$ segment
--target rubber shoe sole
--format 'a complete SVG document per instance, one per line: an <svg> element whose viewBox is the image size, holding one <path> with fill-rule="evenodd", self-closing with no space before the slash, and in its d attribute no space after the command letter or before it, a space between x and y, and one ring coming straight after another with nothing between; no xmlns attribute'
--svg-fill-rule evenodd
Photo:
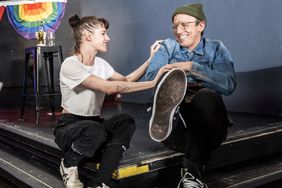
<svg viewBox="0 0 282 188"><path fill-rule="evenodd" d="M172 123L175 110L184 98L186 92L187 84L187 80L186 75L184 71L179 69L172 69L163 76L159 82L156 88L154 95L152 110L152 114L149 123L149 134L152 139L157 142L161 142L165 140L170 134L172 130Z"/></svg>

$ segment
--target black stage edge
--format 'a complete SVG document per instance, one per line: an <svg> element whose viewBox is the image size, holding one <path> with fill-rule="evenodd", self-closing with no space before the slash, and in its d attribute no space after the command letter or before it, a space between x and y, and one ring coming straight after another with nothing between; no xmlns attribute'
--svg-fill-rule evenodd
<svg viewBox="0 0 282 188"><path fill-rule="evenodd" d="M234 126L230 129L230 133L227 140L214 154L205 178L210 188L225 187L253 187L264 186L274 182L280 182L282 175L282 117L277 117L238 113L229 113L234 122ZM1 175L9 180L19 187L64 187L59 175L58 168L62 153L54 142L54 137L52 131L56 124L56 119L52 120L43 109L41 113L41 123L38 127L34 123L33 111L25 112L28 114L24 122L18 121L19 110L2 110L0 120L0 163ZM160 144L151 140L148 133L148 125L150 114L146 112L146 105L141 104L123 103L105 103L103 114L105 118L109 117L115 113L127 113L132 115L136 119L137 129L133 138L130 149L126 153L124 158L121 162L117 171L114 175L116 179L120 180L122 187L155 187L153 188L175 187L180 176L179 172L181 153L177 153L167 149ZM79 169L86 184L90 182L91 177L98 168L98 157L96 162L88 162L82 165Z"/></svg>

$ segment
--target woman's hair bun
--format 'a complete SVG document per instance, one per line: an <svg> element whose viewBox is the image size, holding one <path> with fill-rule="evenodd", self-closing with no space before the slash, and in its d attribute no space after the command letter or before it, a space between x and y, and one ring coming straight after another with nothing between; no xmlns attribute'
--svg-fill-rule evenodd
<svg viewBox="0 0 282 188"><path fill-rule="evenodd" d="M72 28L76 26L78 23L79 25L80 20L81 20L78 15L75 14L75 15L69 18L69 24Z"/></svg>

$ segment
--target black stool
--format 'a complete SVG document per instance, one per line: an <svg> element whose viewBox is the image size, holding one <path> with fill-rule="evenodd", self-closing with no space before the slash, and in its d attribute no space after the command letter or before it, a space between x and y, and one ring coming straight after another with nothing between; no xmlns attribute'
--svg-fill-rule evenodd
<svg viewBox="0 0 282 188"><path fill-rule="evenodd" d="M54 89L54 67L53 60L55 55L57 55L59 63L61 64L63 60L62 51L62 46L36 46L34 47L30 47L25 49L25 68L23 84L22 105L20 115L20 120L23 120L25 105L26 100L26 96L31 96L35 97L35 124L39 124L40 114L41 101L41 97L45 97L46 96L50 98L50 109L52 113L53 118L55 114L55 96L60 96L60 92L56 92ZM29 70L28 67L28 63L30 59L33 59L32 63L33 71L33 93L27 93L27 78ZM41 91L42 85L40 80L42 76L41 73L44 68L41 66L45 66L46 79L48 89L48 93Z"/></svg>

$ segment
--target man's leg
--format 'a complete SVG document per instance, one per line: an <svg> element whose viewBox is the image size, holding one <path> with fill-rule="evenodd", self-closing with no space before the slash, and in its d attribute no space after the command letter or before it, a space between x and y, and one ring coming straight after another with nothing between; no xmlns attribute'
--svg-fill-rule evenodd
<svg viewBox="0 0 282 188"><path fill-rule="evenodd" d="M181 173L183 178L179 185L183 187L183 181L187 184L192 183L190 182L200 185L197 187L205 187L205 184L201 183L203 170L210 160L211 154L224 140L227 134L227 130L230 125L225 107L222 100L221 96L207 89L201 89L194 97L190 103L186 103L182 102L180 106L179 113L175 113L173 128L171 135L163 143L168 147L174 150L185 153L182 163L183 169L182 167Z"/></svg>
<svg viewBox="0 0 282 188"><path fill-rule="evenodd" d="M218 148L225 139L227 135L228 128L230 124L224 104L221 96L210 90L206 89L200 89L193 98L190 103L182 103L180 110L187 124L187 130L185 134L184 148L185 156L183 159L182 164L183 167L181 171L183 178L179 185L182 184L183 188L186 182L187 186L189 183L194 182L200 187L205 187L206 185L202 183L202 175L211 158L211 153L217 148Z"/></svg>
<svg viewBox="0 0 282 188"><path fill-rule="evenodd" d="M196 94L190 103L182 103L180 110L187 124L188 131L186 135L187 142L191 142L193 140L194 147L186 148L186 153L190 153L189 158L194 162L205 165L210 161L211 152L221 145L221 143L225 140L230 123L226 110L226 109L221 96L210 90L206 89L200 89Z"/></svg>

